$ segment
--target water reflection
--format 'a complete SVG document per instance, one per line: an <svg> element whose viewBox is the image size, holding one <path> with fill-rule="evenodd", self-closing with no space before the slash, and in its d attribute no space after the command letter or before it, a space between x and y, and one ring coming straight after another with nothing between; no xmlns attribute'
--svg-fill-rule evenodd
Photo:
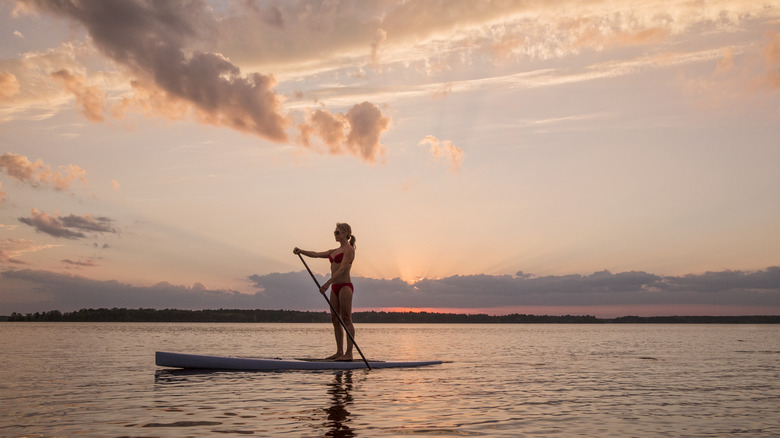
<svg viewBox="0 0 780 438"><path fill-rule="evenodd" d="M332 382L327 391L330 396L331 402L331 406L324 409L327 416L327 420L324 424L329 431L324 436L343 438L356 436L354 432L349 426L350 420L350 413L346 408L354 402L351 393L353 386L353 375L351 370L344 370L336 373Z"/></svg>
<svg viewBox="0 0 780 438"><path fill-rule="evenodd" d="M233 430L268 432L278 425L288 427L290 419L304 420L303 428L312 428L317 436L344 438L356 437L357 433L351 426L354 418L350 411L354 402L353 393L355 382L352 370L298 374L286 372L226 372L202 370L185 370L157 369L154 375L154 383L162 389L166 387L187 387L186 395L179 389L157 395L154 405L157 413L163 412L162 419L156 418L154 423L142 425L146 427L166 427L181 426L186 422L188 426L205 426L205 423L191 423L193 414L197 420L217 421L214 425ZM201 391L189 391L203 384L210 388L222 387L221 397L204 400L198 395ZM293 390L287 377L300 375L300 393ZM307 387L315 392L315 397L307 396L305 381L320 380L320 385ZM270 382L275 378L283 378L284 382Z"/></svg>
<svg viewBox="0 0 780 438"><path fill-rule="evenodd" d="M215 374L215 371L201 370L166 369L159 369L155 371L154 380L155 384L178 384L190 382L190 377L197 376L209 376Z"/></svg>

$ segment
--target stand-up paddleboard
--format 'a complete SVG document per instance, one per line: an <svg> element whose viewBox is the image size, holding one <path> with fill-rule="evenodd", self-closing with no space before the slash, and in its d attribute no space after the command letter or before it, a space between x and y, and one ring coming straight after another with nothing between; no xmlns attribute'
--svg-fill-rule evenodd
<svg viewBox="0 0 780 438"><path fill-rule="evenodd" d="M156 365L166 367L189 369L212 370L245 370L249 371L272 370L320 370L343 369L367 369L366 363L360 360L347 362L327 360L309 360L293 359L295 360L226 357L186 354L166 352L156 352ZM443 361L413 361L409 362L369 361L371 368L391 368L414 367L441 364Z"/></svg>

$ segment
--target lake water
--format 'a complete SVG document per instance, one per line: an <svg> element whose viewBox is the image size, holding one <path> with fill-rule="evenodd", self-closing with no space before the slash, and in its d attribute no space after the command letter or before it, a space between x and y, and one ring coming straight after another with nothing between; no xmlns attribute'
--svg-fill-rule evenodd
<svg viewBox="0 0 780 438"><path fill-rule="evenodd" d="M225 372L175 372L154 366L155 350L206 354L267 357L323 357L333 352L332 328L324 324L0 323L0 436L221 436L362 437L423 436L530 437L534 436L635 437L780 437L780 326L768 325L443 325L359 324L357 341L369 359L402 360L441 359L449 362L427 368L343 371Z"/></svg>

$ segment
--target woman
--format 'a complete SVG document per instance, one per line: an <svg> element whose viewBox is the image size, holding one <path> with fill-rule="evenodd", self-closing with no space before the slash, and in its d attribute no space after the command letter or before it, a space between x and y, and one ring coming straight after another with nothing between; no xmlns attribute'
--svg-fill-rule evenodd
<svg viewBox="0 0 780 438"><path fill-rule="evenodd" d="M347 335L347 348L344 352L344 333L338 318L339 315L353 338L355 333L351 315L353 294L354 290L350 277L350 271L355 255L355 238L349 225L345 223L337 223L334 232L335 239L341 245L335 249L319 252L303 250L296 247L293 253L315 258L328 258L331 264L331 278L321 286L320 293L325 294L329 286L331 287L330 300L332 305L338 312L338 316L331 309L331 316L337 347L337 353L327 358L339 361L351 361L353 357L353 342Z"/></svg>

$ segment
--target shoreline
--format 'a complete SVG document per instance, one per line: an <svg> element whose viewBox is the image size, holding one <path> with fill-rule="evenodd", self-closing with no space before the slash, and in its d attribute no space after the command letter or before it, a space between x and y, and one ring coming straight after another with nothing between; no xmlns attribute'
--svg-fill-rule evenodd
<svg viewBox="0 0 780 438"><path fill-rule="evenodd" d="M330 313L323 311L267 310L263 309L221 309L207 310L99 308L64 313L57 310L23 314L13 313L9 316L0 316L0 322L195 322L218 323L330 323ZM689 315L640 317L636 316L625 316L614 318L599 318L589 315L537 315L521 314L499 315L420 312L386 312L369 311L353 313L353 322L362 324L371 323L499 324L780 324L780 315L693 316Z"/></svg>

